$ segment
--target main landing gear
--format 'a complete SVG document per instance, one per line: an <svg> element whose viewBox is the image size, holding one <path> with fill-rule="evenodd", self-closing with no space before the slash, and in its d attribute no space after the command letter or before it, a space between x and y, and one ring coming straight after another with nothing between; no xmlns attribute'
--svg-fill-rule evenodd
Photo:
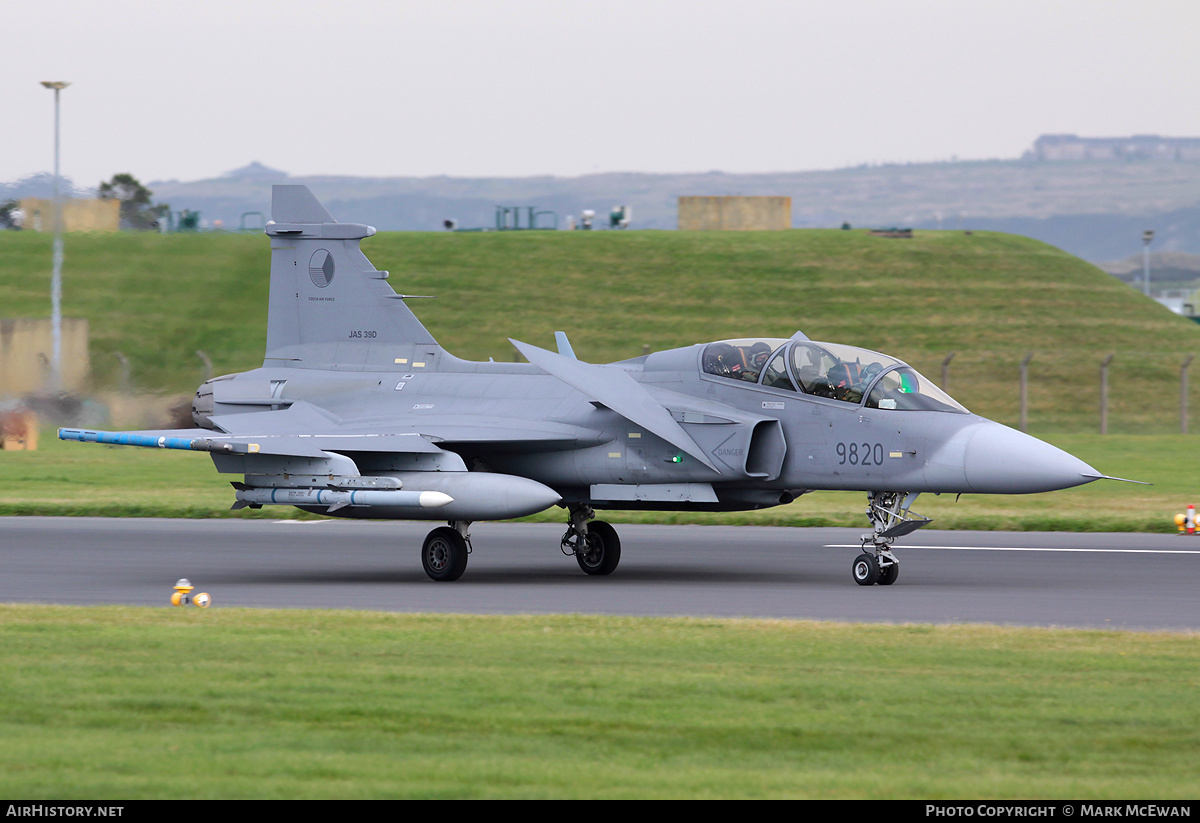
<svg viewBox="0 0 1200 823"><path fill-rule="evenodd" d="M448 526L436 528L429 533L423 544L421 558L425 572L434 581L455 581L464 573L471 548L469 531L470 521L449 521Z"/></svg>
<svg viewBox="0 0 1200 823"><path fill-rule="evenodd" d="M909 512L919 493L890 492L869 492L866 513L872 525L872 531L861 536L864 552L857 557L852 566L852 577L857 584L864 586L893 584L898 576L898 561L890 549L895 538L906 535L928 524L931 520Z"/></svg>
<svg viewBox="0 0 1200 823"><path fill-rule="evenodd" d="M605 521L594 520L594 511L590 506L574 505L569 508L569 518L568 528L561 541L561 549L565 555L574 555L580 567L588 575L609 575L615 570L620 560L621 544L615 529Z"/></svg>
<svg viewBox="0 0 1200 823"><path fill-rule="evenodd" d="M561 541L561 549L564 554L575 557L581 570L590 575L609 575L618 567L621 554L620 540L614 527L605 521L593 520L594 512L589 506L571 506L568 528ZM449 521L447 526L433 529L425 539L421 553L422 565L429 578L435 581L453 581L459 579L465 571L472 548L469 531L470 521Z"/></svg>

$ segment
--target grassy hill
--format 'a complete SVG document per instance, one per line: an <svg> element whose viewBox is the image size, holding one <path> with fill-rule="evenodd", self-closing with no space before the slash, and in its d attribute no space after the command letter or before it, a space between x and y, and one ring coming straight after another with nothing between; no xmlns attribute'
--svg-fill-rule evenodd
<svg viewBox="0 0 1200 823"><path fill-rule="evenodd" d="M1110 372L1110 432L1178 432L1179 367L1185 356L1200 351L1200 329L1076 257L1027 238L1003 234L919 231L913 239L880 238L862 231L794 230L748 233L622 232L384 233L363 242L363 250L378 268L389 270L396 289L438 298L412 302L416 312L444 346L461 357L513 359L507 336L551 347L553 330L567 330L580 357L599 363L640 355L644 346L658 349L751 334L787 337L799 328L814 339L852 343L898 355L940 383L942 361L950 352L949 390L972 411L1015 425L1018 415L1018 362L1030 351L1030 431L1095 431L1098 418L1098 376L1101 357L1116 353ZM196 350L207 352L218 374L260 366L264 341L270 246L262 234L68 235L64 267L64 314L90 319L95 387L112 388L119 377L116 351L128 356L137 388L189 395L204 374ZM47 315L51 238L29 232L0 233L0 292L7 317Z"/></svg>

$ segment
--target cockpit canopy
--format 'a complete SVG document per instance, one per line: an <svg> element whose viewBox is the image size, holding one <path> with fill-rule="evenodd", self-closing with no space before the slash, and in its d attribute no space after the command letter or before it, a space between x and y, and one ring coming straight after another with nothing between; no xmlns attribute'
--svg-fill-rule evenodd
<svg viewBox="0 0 1200 823"><path fill-rule="evenodd" d="M796 392L877 409L922 410L967 413L966 409L905 363L885 354L846 345L773 338L744 338L713 342L705 346L702 355L702 371L714 376L757 384L765 387Z"/></svg>

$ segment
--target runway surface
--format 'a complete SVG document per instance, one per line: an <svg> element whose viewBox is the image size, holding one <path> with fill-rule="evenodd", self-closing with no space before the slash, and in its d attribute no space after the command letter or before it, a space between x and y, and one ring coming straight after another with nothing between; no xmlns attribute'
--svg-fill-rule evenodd
<svg viewBox="0 0 1200 823"><path fill-rule="evenodd" d="M849 574L861 530L740 527L618 525L624 551L619 569L609 577L589 577L557 549L563 526L546 524L480 523L470 530L474 547L465 575L454 583L432 583L420 568L419 549L426 533L439 523L332 521L198 520L0 517L0 601L76 604L128 604L166 607L175 581L184 576L212 595L214 606L366 609L409 612L518 614L575 613L788 618L870 622L969 623L1179 631L1200 631L1200 536L920 531L899 543L900 577L894 586L857 587Z"/></svg>

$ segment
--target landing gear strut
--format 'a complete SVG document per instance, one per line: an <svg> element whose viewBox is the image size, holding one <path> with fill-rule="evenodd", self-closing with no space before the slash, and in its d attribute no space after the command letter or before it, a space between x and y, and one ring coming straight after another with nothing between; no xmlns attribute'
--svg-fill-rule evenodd
<svg viewBox="0 0 1200 823"><path fill-rule="evenodd" d="M904 536L928 524L931 520L908 511L919 493L888 492L869 492L866 513L872 525L872 531L863 535L861 539L864 552L857 557L852 566L852 575L855 582L862 586L894 584L898 576L898 560L890 549L896 537Z"/></svg>
<svg viewBox="0 0 1200 823"><path fill-rule="evenodd" d="M433 529L424 541L421 558L425 572L434 581L455 581L464 573L471 548L469 532L470 521L449 521L448 526Z"/></svg>
<svg viewBox="0 0 1200 823"><path fill-rule="evenodd" d="M607 575L612 573L619 563L621 550L620 541L615 529L606 521L592 520L595 512L590 506L574 505L569 508L570 519L567 530L561 541L561 549L565 555L573 555L584 572L590 575Z"/></svg>

